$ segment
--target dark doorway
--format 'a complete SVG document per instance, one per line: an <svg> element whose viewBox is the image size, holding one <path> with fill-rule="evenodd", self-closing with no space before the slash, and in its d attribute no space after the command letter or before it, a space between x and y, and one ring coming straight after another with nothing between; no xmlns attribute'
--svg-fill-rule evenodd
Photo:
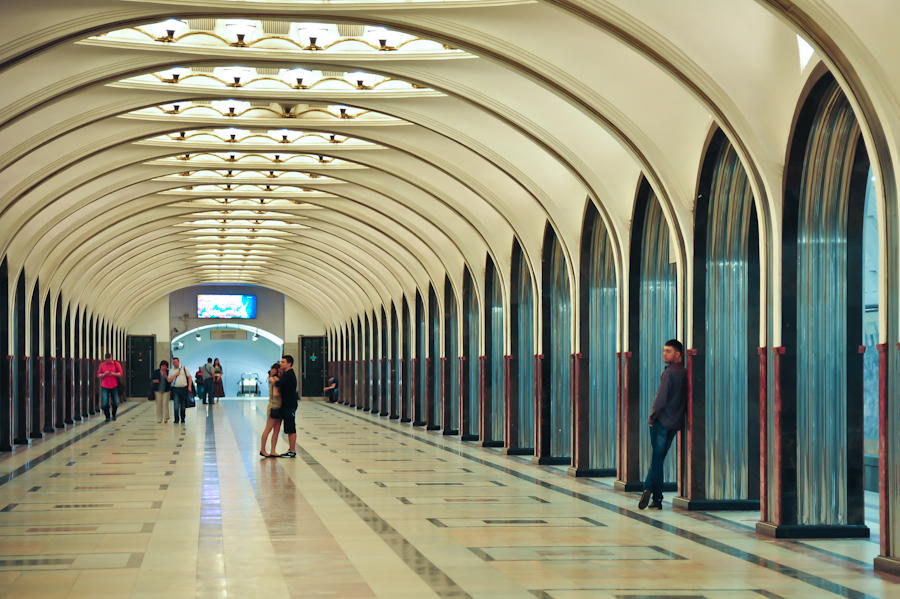
<svg viewBox="0 0 900 599"><path fill-rule="evenodd" d="M325 337L319 336L302 336L298 339L301 352L301 397L322 397L324 393L325 353ZM340 385L349 384L349 381L339 381Z"/></svg>
<svg viewBox="0 0 900 599"><path fill-rule="evenodd" d="M13 322L14 352L13 382L14 390L14 444L28 444L29 412L27 404L27 392L28 388L26 358L26 329L25 306L26 297L25 272L20 272L15 292Z"/></svg>
<svg viewBox="0 0 900 599"><path fill-rule="evenodd" d="M12 411L11 375L12 367L10 355L9 332L9 284L7 259L5 257L0 264L0 315L0 353L4 360L0 369L0 451L11 451L13 434L12 429L13 424Z"/></svg>
<svg viewBox="0 0 900 599"><path fill-rule="evenodd" d="M150 378L156 366L155 354L156 335L149 336L128 336L127 379L127 395L131 397L148 397L150 390Z"/></svg>

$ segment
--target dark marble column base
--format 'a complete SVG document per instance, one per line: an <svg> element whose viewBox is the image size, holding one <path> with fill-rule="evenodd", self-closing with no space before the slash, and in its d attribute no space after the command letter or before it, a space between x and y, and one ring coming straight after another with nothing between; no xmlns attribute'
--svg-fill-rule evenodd
<svg viewBox="0 0 900 599"><path fill-rule="evenodd" d="M567 457L561 457L544 456L540 457L533 457L532 460L533 463L539 465L567 465L571 464L571 458Z"/></svg>
<svg viewBox="0 0 900 599"><path fill-rule="evenodd" d="M401 418L400 421L402 423L409 423L411 422L411 418Z"/></svg>
<svg viewBox="0 0 900 599"><path fill-rule="evenodd" d="M534 448L508 448L503 451L506 455L523 456L534 456Z"/></svg>
<svg viewBox="0 0 900 599"><path fill-rule="evenodd" d="M627 482L617 480L614 484L614 489L616 490L628 492L639 492L643 491L644 487L643 481ZM663 492L677 492L677 482L667 482L663 484Z"/></svg>
<svg viewBox="0 0 900 599"><path fill-rule="evenodd" d="M46 426L42 428L43 433L53 433L57 430L54 427L50 426Z"/></svg>
<svg viewBox="0 0 900 599"><path fill-rule="evenodd" d="M357 408L355 409L360 410L364 410L366 409L365 406L361 405L359 405L355 407Z"/></svg>
<svg viewBox="0 0 900 599"><path fill-rule="evenodd" d="M900 558L883 556L877 556L874 561L874 570L898 576L900 576Z"/></svg>
<svg viewBox="0 0 900 599"><path fill-rule="evenodd" d="M615 468L604 469L588 468L578 468L570 467L567 471L567 475L574 477L593 477L597 478L604 477L615 477L617 472Z"/></svg>
<svg viewBox="0 0 900 599"><path fill-rule="evenodd" d="M25 445L29 444L29 440L26 438L14 438L13 440L13 444L18 445Z"/></svg>
<svg viewBox="0 0 900 599"><path fill-rule="evenodd" d="M379 416L383 417L387 417L391 414L390 413L386 411L379 413Z"/></svg>
<svg viewBox="0 0 900 599"><path fill-rule="evenodd" d="M619 480L614 481L614 489L619 491L632 492L639 492L643 490L643 482L627 482Z"/></svg>
<svg viewBox="0 0 900 599"><path fill-rule="evenodd" d="M756 533L773 538L792 539L836 539L859 538L869 538L870 534L869 528L864 525L778 525L768 522L757 522L756 527Z"/></svg>
<svg viewBox="0 0 900 599"><path fill-rule="evenodd" d="M760 500L743 499L738 500L691 499L683 497L675 497L672 502L674 508L690 511L760 511Z"/></svg>
<svg viewBox="0 0 900 599"><path fill-rule="evenodd" d="M441 427L438 425L427 425L426 428L426 430L432 431L436 431L440 430Z"/></svg>
<svg viewBox="0 0 900 599"><path fill-rule="evenodd" d="M426 426L427 423L425 421L421 421L417 420L412 422L412 426L417 427L422 427Z"/></svg>
<svg viewBox="0 0 900 599"><path fill-rule="evenodd" d="M64 423L67 425L75 424L73 423L75 422L71 419L65 419ZM61 426L60 428L62 428Z"/></svg>
<svg viewBox="0 0 900 599"><path fill-rule="evenodd" d="M393 414L394 415L390 415L389 418L391 420L397 420L400 418L399 415ZM382 414L382 416L388 415L386 414Z"/></svg>
<svg viewBox="0 0 900 599"><path fill-rule="evenodd" d="M482 444L483 447L494 448L499 448L504 446L504 442L502 441L484 441Z"/></svg>
<svg viewBox="0 0 900 599"><path fill-rule="evenodd" d="M455 436L459 435L459 431L457 430L444 430L442 434L446 436Z"/></svg>
<svg viewBox="0 0 900 599"><path fill-rule="evenodd" d="M480 435L472 434L465 434L461 436L461 440L464 441L478 441L480 437L478 436Z"/></svg>
<svg viewBox="0 0 900 599"><path fill-rule="evenodd" d="M0 445L0 452L7 452L12 451L12 446L8 445Z"/></svg>

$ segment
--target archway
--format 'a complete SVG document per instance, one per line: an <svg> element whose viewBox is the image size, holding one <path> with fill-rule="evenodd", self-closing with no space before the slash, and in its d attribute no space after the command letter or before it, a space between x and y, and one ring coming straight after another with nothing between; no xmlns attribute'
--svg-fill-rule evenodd
<svg viewBox="0 0 900 599"><path fill-rule="evenodd" d="M223 369L223 383L226 397L237 397L242 374L256 374L260 379L259 388L261 398L268 395L267 374L270 366L280 360L284 345L284 340L268 331L241 324L222 323L198 327L185 332L172 339L172 354L193 373L210 358L219 358Z"/></svg>

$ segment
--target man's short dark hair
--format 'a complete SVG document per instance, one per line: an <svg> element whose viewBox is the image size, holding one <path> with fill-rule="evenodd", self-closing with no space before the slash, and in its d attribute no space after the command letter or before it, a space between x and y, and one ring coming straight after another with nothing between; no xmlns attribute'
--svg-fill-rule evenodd
<svg viewBox="0 0 900 599"><path fill-rule="evenodd" d="M213 360L212 358L208 358L207 363L211 363Z"/></svg>
<svg viewBox="0 0 900 599"><path fill-rule="evenodd" d="M112 356L111 353L106 353L104 357L105 359L109 359L113 357Z"/></svg>
<svg viewBox="0 0 900 599"><path fill-rule="evenodd" d="M290 355L283 355L283 359L287 361L293 366L294 362L294 360L292 356Z"/></svg>
<svg viewBox="0 0 900 599"><path fill-rule="evenodd" d="M673 348L677 352L684 356L684 349L682 343L676 339L671 339L665 342L665 346Z"/></svg>
<svg viewBox="0 0 900 599"><path fill-rule="evenodd" d="M160 367L164 366L168 367L169 366L169 362L165 360L162 360L160 363Z"/></svg>

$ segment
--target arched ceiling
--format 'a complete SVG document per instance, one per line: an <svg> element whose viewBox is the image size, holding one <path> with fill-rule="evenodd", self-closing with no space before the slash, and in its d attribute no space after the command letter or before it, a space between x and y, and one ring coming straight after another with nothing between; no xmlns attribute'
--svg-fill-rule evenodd
<svg viewBox="0 0 900 599"><path fill-rule="evenodd" d="M893 202L900 110L896 36L887 24L900 22L900 5L884 0L859 5L844 0L640 2L625 0L437 0L387 1L99 0L90 3L48 0L5 7L0 62L0 246L13 274L24 268L29 285L39 278L41 292L86 308L123 327L160 295L197 282L251 283L278 289L305 304L331 328L433 285L440 290L446 273L459 291L467 265L482 293L486 256L492 257L506 286L514 237L532 265L539 265L546 223L557 232L575 277L585 203L594 202L611 233L623 298L634 195L641 174L650 182L670 222L683 281L689 280L694 197L701 155L712 126L723 128L748 169L763 221L766 261L777 265L782 169L797 101L813 66L821 60L834 71L858 110L885 197ZM798 33L817 50L809 64L802 65Z"/></svg>

